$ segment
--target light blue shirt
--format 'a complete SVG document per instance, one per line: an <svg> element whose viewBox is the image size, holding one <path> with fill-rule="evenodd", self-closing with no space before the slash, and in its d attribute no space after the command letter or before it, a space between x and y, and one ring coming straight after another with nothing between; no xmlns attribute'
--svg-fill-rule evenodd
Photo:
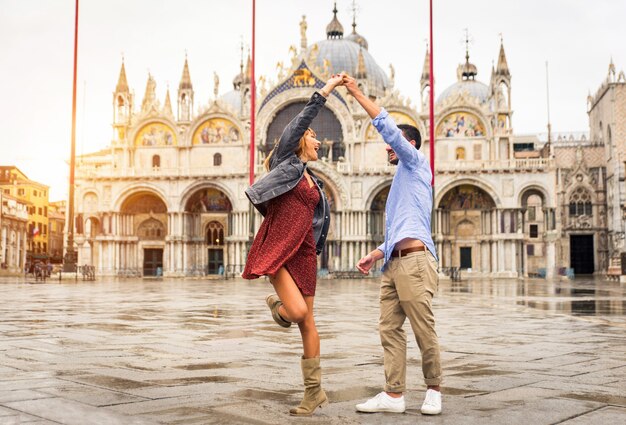
<svg viewBox="0 0 626 425"><path fill-rule="evenodd" d="M378 116L373 119L373 124L386 142L394 151L399 160L386 203L386 223L385 242L378 247L384 254L383 271L391 257L391 254L396 244L403 239L410 238L420 240L436 259L437 255L431 233L432 193L431 181L432 177L429 163L424 155L409 142L385 109L382 109Z"/></svg>

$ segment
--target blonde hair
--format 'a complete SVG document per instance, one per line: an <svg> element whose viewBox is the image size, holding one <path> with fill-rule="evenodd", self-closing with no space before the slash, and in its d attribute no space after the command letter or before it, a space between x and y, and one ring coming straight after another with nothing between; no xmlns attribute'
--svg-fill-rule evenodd
<svg viewBox="0 0 626 425"><path fill-rule="evenodd" d="M303 135L300 140L297 148L294 153L299 157L303 152L306 146L306 137L308 133L315 138L316 134L314 130L310 128L308 128ZM266 171L270 171L270 165L271 159L275 151L278 146L278 142L277 142L264 161L264 167Z"/></svg>

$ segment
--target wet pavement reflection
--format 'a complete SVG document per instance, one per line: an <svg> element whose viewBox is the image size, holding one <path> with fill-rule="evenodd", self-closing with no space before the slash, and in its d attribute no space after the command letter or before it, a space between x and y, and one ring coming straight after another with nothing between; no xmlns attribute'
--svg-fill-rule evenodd
<svg viewBox="0 0 626 425"><path fill-rule="evenodd" d="M498 280L468 280L456 282L443 281L440 287L440 292L452 294L469 294L481 297L486 297L497 302L508 302L541 310L579 316L592 316L616 324L626 324L626 284L594 277L582 277L571 280L552 279Z"/></svg>
<svg viewBox="0 0 626 425"><path fill-rule="evenodd" d="M272 321L263 298L272 288L267 281L189 279L72 281L36 283L20 279L0 279L0 423L67 424L389 424L429 423L472 424L538 424L623 423L626 416L626 363L625 337L626 285L584 277L569 281L536 279L441 281L434 305L444 370L444 415L437 417L420 416L419 409L424 391L419 350L408 325L407 413L401 415L385 414L357 414L353 406L380 391L384 383L383 362L378 331L378 279L319 280L316 299L316 319L321 338L324 385L332 403L309 419L298 419L288 416L288 409L299 402L303 390L299 367L302 343L296 327L282 329Z"/></svg>

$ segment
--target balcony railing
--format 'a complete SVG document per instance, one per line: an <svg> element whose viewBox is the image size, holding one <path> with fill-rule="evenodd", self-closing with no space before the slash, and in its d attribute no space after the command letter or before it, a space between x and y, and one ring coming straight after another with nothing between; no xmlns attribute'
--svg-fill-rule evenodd
<svg viewBox="0 0 626 425"><path fill-rule="evenodd" d="M208 167L196 167L188 168L184 167L172 168L166 168L156 167L143 169L137 168L118 168L104 167L94 168L82 167L76 170L76 174L77 178L157 178L169 177L167 178L178 177L183 178L188 177L211 176L236 175L245 175L249 170L244 166L235 168L233 167L207 166Z"/></svg>
<svg viewBox="0 0 626 425"><path fill-rule="evenodd" d="M158 167L143 169L136 168L86 167L80 167L76 173L77 178L169 178L176 177L180 178L209 176L240 175L247 175L248 169L244 163L239 167L220 167L222 166L164 168ZM454 161L436 161L435 168L437 173L473 172L528 171L541 171L554 166L554 160L549 158L516 158L518 159L473 161L462 160ZM357 173L374 174L392 174L396 167L389 164L362 164L358 165L344 161L331 164L341 174ZM256 169L257 176L266 172L262 164L257 164Z"/></svg>
<svg viewBox="0 0 626 425"><path fill-rule="evenodd" d="M468 161L462 160L450 162L436 162L435 167L437 172L450 172L473 171L508 171L513 172L523 170L529 170L536 171L545 169L554 165L554 160L547 158L518 158L520 159L497 160L473 161Z"/></svg>

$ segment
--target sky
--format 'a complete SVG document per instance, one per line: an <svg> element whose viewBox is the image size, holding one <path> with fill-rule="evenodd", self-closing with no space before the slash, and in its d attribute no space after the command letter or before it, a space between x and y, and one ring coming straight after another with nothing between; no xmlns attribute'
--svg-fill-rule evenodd
<svg viewBox="0 0 626 425"><path fill-rule="evenodd" d="M626 28L622 21L626 13L626 2L614 0L474 0L434 0L435 95L456 81L456 67L465 57L465 29L469 34L470 61L478 67L477 79L488 84L492 64L496 61L502 36L512 77L513 128L516 134L545 133L547 124L546 61L549 71L550 118L554 132L588 131L586 99L589 92L594 93L606 76L611 57L619 71L626 68ZM219 95L232 89L232 80L239 71L242 41L246 53L251 44L252 0L81 0L79 15L77 122L76 154L93 152L109 146L112 135L112 98L123 57L130 86L135 93L135 106L141 105L149 71L156 78L158 98L163 102L168 85L175 109L176 92L187 54L195 96L196 109L213 99L214 73L219 74ZM67 199L71 130L74 24L74 0L0 0L0 165L15 165L30 178L50 186L50 200ZM357 32L368 40L369 51L382 69L389 73L389 63L395 67L395 86L402 95L419 104L419 85L429 32L427 0L357 0L356 5ZM291 45L300 46L300 20L306 15L308 45L326 38L325 28L332 18L332 0L256 0L256 75L276 80L276 62L289 62ZM346 36L351 32L353 0L338 0L336 8Z"/></svg>

